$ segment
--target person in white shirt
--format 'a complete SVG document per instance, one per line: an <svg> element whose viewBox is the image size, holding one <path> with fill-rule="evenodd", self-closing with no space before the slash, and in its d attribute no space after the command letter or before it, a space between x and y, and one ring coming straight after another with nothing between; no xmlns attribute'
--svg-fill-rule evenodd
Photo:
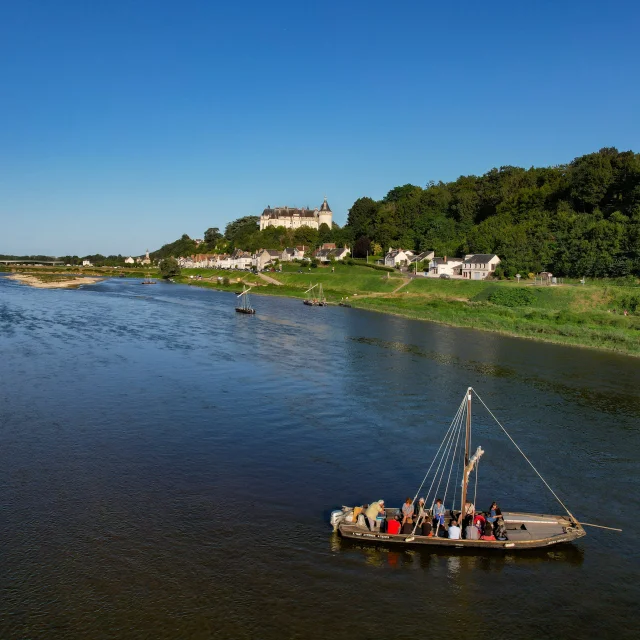
<svg viewBox="0 0 640 640"><path fill-rule="evenodd" d="M452 520L448 529L448 535L449 539L461 539L461 530L456 521Z"/></svg>

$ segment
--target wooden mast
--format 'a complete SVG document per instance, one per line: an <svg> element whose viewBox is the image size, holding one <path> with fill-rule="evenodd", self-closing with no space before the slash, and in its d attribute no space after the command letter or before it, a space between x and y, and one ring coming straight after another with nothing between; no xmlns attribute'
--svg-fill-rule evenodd
<svg viewBox="0 0 640 640"><path fill-rule="evenodd" d="M468 479L467 468L470 458L471 424L471 387L469 387L467 391L466 429L465 440L464 465L463 476L463 481L461 497L461 513L459 526L462 527L465 514L464 512L466 503Z"/></svg>

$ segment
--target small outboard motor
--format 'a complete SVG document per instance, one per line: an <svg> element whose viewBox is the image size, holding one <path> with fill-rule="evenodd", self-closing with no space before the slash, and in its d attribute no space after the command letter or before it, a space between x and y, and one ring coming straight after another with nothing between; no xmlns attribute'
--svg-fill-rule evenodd
<svg viewBox="0 0 640 640"><path fill-rule="evenodd" d="M343 506L341 510L335 510L331 512L330 518L330 522L333 528L334 532L338 530L338 525L343 522L349 520L349 518L353 519L353 508Z"/></svg>

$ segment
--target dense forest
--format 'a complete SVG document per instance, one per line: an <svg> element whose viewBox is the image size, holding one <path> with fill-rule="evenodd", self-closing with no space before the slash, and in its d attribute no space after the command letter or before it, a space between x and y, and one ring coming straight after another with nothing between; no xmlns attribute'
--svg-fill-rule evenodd
<svg viewBox="0 0 640 640"><path fill-rule="evenodd" d="M349 212L347 227L355 240L364 238L384 246L435 251L437 255L453 256L468 253L497 253L507 275L549 270L556 274L569 276L616 277L632 274L640 275L640 155L606 147L598 152L582 156L567 165L525 169L507 166L492 170L482 176L463 176L452 182L430 183L424 188L408 184L393 189L380 201L364 198L357 199Z"/></svg>

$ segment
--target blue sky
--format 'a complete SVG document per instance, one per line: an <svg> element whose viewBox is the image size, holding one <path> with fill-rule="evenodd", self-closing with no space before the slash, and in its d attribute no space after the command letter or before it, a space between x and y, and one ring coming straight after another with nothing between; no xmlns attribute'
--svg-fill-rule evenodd
<svg viewBox="0 0 640 640"><path fill-rule="evenodd" d="M394 185L451 179L506 164L524 166L558 164L608 145L640 152L640 46L637 32L640 6L631 2L428 2L326 1L318 3L191 0L113 0L99 3L76 0L0 0L0 253L90 254L141 253L185 234L201 238L205 229L244 215L259 214L266 205L319 206L325 194L340 225L356 197L380 198Z"/></svg>

